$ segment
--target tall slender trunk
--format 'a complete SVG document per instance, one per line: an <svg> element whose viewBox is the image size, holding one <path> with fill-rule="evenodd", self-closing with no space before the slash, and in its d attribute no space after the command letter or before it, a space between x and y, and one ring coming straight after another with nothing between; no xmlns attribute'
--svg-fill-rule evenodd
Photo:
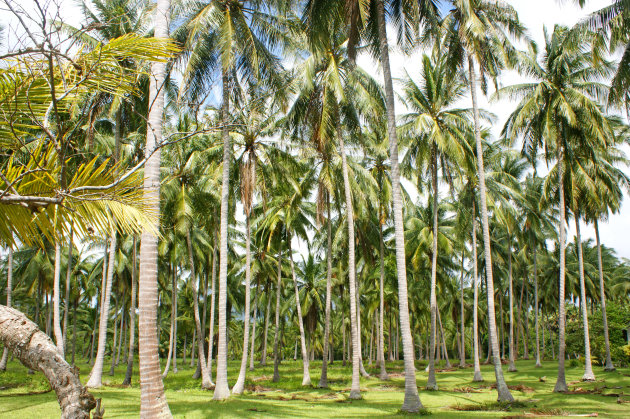
<svg viewBox="0 0 630 419"><path fill-rule="evenodd" d="M209 333L208 354L207 367L211 382L212 380L212 364L214 345L214 334L215 312L215 303L216 287L215 289L216 277L217 254L216 249L216 233L215 235L215 245L213 246L212 259L212 269L211 278L212 282L211 287L211 295L210 316Z"/></svg>
<svg viewBox="0 0 630 419"><path fill-rule="evenodd" d="M166 360L166 364L163 371L162 375L162 379L166 378L168 374L173 357L174 342L175 336L174 329L175 325L176 313L175 301L177 293L177 289L176 274L175 269L171 268L171 314L170 318L169 341L168 352Z"/></svg>
<svg viewBox="0 0 630 419"><path fill-rule="evenodd" d="M123 302L121 314L121 318L119 336L120 336L119 341L116 358L115 366L118 366L120 361L121 349L124 345L126 341L126 328L123 326L126 326L125 318L126 310L126 302L124 299Z"/></svg>
<svg viewBox="0 0 630 419"><path fill-rule="evenodd" d="M538 320L539 307L538 304L538 266L536 258L536 246L535 244L533 249L534 253L534 315L534 320L536 323L536 368L540 368L543 366L540 362L540 333L539 335L540 326ZM543 327L543 334L545 333L545 329ZM543 335L543 346L545 339Z"/></svg>
<svg viewBox="0 0 630 419"><path fill-rule="evenodd" d="M137 240L135 234L133 237L132 254L131 299L131 303L129 315L130 316L129 327L129 347L127 361L127 366L125 378L122 385L130 385L133 372L133 367L135 347L135 328L136 306L137 285L136 272L137 260L136 256L137 246Z"/></svg>
<svg viewBox="0 0 630 419"><path fill-rule="evenodd" d="M478 312L479 311L478 302L479 287L478 284L479 279L477 253L477 233L476 200L473 196L472 213L472 247L474 292L473 311L473 355L474 371L473 382L480 382L484 380L480 369L480 354Z"/></svg>
<svg viewBox="0 0 630 419"><path fill-rule="evenodd" d="M67 335L68 321L70 302L71 275L72 271L72 254L73 230L73 226L71 226L70 234L68 242L68 246L67 269L66 274L65 293L65 297L64 299L65 303L64 308L63 329L62 333L63 337L63 347L67 349Z"/></svg>
<svg viewBox="0 0 630 419"><path fill-rule="evenodd" d="M262 366L266 366L267 362L268 334L269 324L270 311L271 307L271 282L268 277L266 287L267 301L265 315L265 322L263 336L263 345L261 358L260 365Z"/></svg>
<svg viewBox="0 0 630 419"><path fill-rule="evenodd" d="M291 237L289 232L287 232L287 245L288 249L291 272L293 280L296 304L296 309L300 334L300 341L303 364L303 377L302 386L310 386L311 382L309 368L309 360L306 345L302 313L297 281L292 255Z"/></svg>
<svg viewBox="0 0 630 419"><path fill-rule="evenodd" d="M576 236L578 255L579 272L580 282L580 303L582 311L585 352L585 371L581 381L595 381L595 376L592 369L589 329L587 305L584 272L583 254L581 238L579 217L578 213L574 212L576 231Z"/></svg>
<svg viewBox="0 0 630 419"><path fill-rule="evenodd" d="M232 390L233 394L242 394L244 390L244 383L246 374L248 355L249 333L249 325L251 314L250 302L251 266L251 254L250 247L251 237L250 218L248 214L246 214L246 256L245 279L245 292L244 325L243 346L239 376Z"/></svg>
<svg viewBox="0 0 630 419"><path fill-rule="evenodd" d="M556 383L554 388L554 392L564 392L568 391L565 374L565 311L565 244L566 236L565 226L566 220L563 175L563 154L561 137L558 135L556 147L557 151L558 177L559 205L559 210L560 214L558 230L559 234L558 240L559 254L559 308L558 312L559 334L558 363L558 374Z"/></svg>
<svg viewBox="0 0 630 419"><path fill-rule="evenodd" d="M515 364L514 330L514 318L513 307L514 303L513 292L512 259L512 247L511 238L508 234L508 271L509 293L509 364L508 371L513 372L517 371Z"/></svg>
<svg viewBox="0 0 630 419"><path fill-rule="evenodd" d="M112 344L111 355L111 363L109 375L113 377L115 365L115 355L116 347L117 343L120 338L118 335L118 301L116 301L116 305L114 311L114 335ZM121 319L120 321L122 321L122 317Z"/></svg>
<svg viewBox="0 0 630 419"><path fill-rule="evenodd" d="M437 310L438 324L439 322L442 349L446 363L445 367L449 370L452 366L450 362L446 345L446 340L440 313L439 309Z"/></svg>
<svg viewBox="0 0 630 419"><path fill-rule="evenodd" d="M260 295L260 276L258 276L253 310L252 317L252 321L251 343L250 352L249 357L250 355L250 361L249 370L254 372L254 359L256 330L257 316L258 306L258 302Z"/></svg>
<svg viewBox="0 0 630 419"><path fill-rule="evenodd" d="M53 286L53 327L56 345L62 357L65 355L63 333L61 328L60 313L60 289L61 251L60 238L55 238L55 256Z"/></svg>
<svg viewBox="0 0 630 419"><path fill-rule="evenodd" d="M463 279L464 273L464 251L462 251L461 261L460 282L460 310L461 332L460 362L459 366L463 369L466 365L465 357L465 321L464 316L465 312L464 303L464 283Z"/></svg>
<svg viewBox="0 0 630 419"><path fill-rule="evenodd" d="M72 350L71 365L75 365L76 346L77 330L76 332L77 320L77 301L76 299L73 303L73 313L72 317L73 321L72 342Z"/></svg>
<svg viewBox="0 0 630 419"><path fill-rule="evenodd" d="M430 334L430 344L431 346L428 369L428 377L426 387L427 390L438 390L438 386L436 381L435 368L436 327L437 311L436 284L437 269L438 237L438 196L437 173L437 154L436 145L433 143L431 153L431 177L433 197L432 244L431 274L430 295L430 317L431 321Z"/></svg>
<svg viewBox="0 0 630 419"><path fill-rule="evenodd" d="M378 362L380 365L380 370L379 379L388 381L389 377L385 367L384 350L384 279L385 275L384 262L384 247L383 230L381 205L379 205L379 265L380 270L379 285L379 343Z"/></svg>
<svg viewBox="0 0 630 419"><path fill-rule="evenodd" d="M226 317L227 299L228 248L227 247L228 221L229 182L231 155L231 143L229 133L229 87L228 72L224 68L222 76L223 102L222 109L222 117L223 165L220 212L220 246L219 255L220 259L219 268L218 329L217 368L216 375L216 385L213 400L223 400L229 397L230 391L227 380L227 321Z"/></svg>
<svg viewBox="0 0 630 419"><path fill-rule="evenodd" d="M280 331L280 304L281 300L282 278L282 252L281 247L278 252L278 261L276 291L275 323L274 345L273 349L274 365L274 372L272 382L279 382L279 372L278 368L280 360L280 355L278 351L278 347Z"/></svg>
<svg viewBox="0 0 630 419"><path fill-rule="evenodd" d="M201 329L203 333L205 333L206 327L207 310L208 292L208 284L209 280L207 270L207 268L204 273L204 287L203 292L204 300L201 319ZM200 361L198 361L196 370L192 378L198 379L201 375L201 366ZM208 373L210 376L210 382L212 375L209 371ZM204 336L203 342L205 345L205 334Z"/></svg>
<svg viewBox="0 0 630 419"><path fill-rule="evenodd" d="M109 314L110 303L114 272L115 268L116 240L116 232L112 226L111 230L106 283L103 293L103 301L100 314L98 342L96 359L86 386L92 388L99 388L102 384L102 376L107 338L107 326Z"/></svg>
<svg viewBox="0 0 630 419"><path fill-rule="evenodd" d="M598 262L598 266L601 306L603 321L604 337L606 356L604 367L604 371L614 371L615 368L612 362L611 356L609 336L608 323L606 311L606 300L603 270L601 247L599 234L598 221L596 218L594 221L594 226L596 239Z"/></svg>
<svg viewBox="0 0 630 419"><path fill-rule="evenodd" d="M350 297L349 296L350 308L350 323L352 347L352 381L350 395L350 399L361 399L360 386L360 350L359 336L360 331L357 325L358 320L355 263L355 244L354 221L354 215L348 170L347 160L344 141L338 125L337 132L339 147L339 151L342 161L342 170L346 211L346 218L348 233L348 277Z"/></svg>
<svg viewBox="0 0 630 419"><path fill-rule="evenodd" d="M7 269L7 274L6 297L6 307L11 308L12 304L12 289L13 267L13 249L11 245L8 246ZM0 362L0 371L6 371L7 364L8 358L8 349L5 344Z"/></svg>
<svg viewBox="0 0 630 419"><path fill-rule="evenodd" d="M404 237L404 230L402 204L402 197L400 187L400 176L398 158L398 143L396 129L396 122L394 94L389 56L384 7L384 0L377 0L377 14L382 68L385 87L387 111L388 133L390 153L393 205L396 254L399 303L400 326L402 331L405 371L405 398L401 409L406 412L418 412L422 407L418 394L416 380L413 347L409 318Z"/></svg>
<svg viewBox="0 0 630 419"><path fill-rule="evenodd" d="M97 328L100 311L99 310L99 306L100 308L98 301L97 301L95 309L95 315L94 320L93 331L91 335L90 350L90 356L88 362L89 365L93 365L94 357L94 351L96 339Z"/></svg>
<svg viewBox="0 0 630 419"><path fill-rule="evenodd" d="M158 350L158 331L157 327L158 289L157 237L147 230L142 233L140 248L140 264L138 290L139 325L139 368L141 395L140 417L168 418L172 416L165 396L163 382L161 377ZM151 68L151 73L149 89L149 98L150 108L148 118L146 150L150 153L162 140L164 97L164 84L166 77L166 62L153 62ZM146 161L144 186L145 196L151 198L151 209L154 214L159 215L160 179L160 150L158 150ZM154 24L156 38L168 38L168 24L170 12L170 0L157 0L157 4Z"/></svg>
<svg viewBox="0 0 630 419"><path fill-rule="evenodd" d="M496 322L494 302L494 284L492 274L492 266L488 215L486 194L485 173L483 159L483 152L479 122L479 111L477 103L477 97L476 76L474 68L474 64L472 56L468 57L470 83L473 111L477 158L478 179L481 208L482 227L484 246L484 253L486 265L488 313L489 321L489 336L492 348L493 361L497 385L498 401L505 402L513 402L514 399L510 392L504 379L500 356L496 330Z"/></svg>
<svg viewBox="0 0 630 419"><path fill-rule="evenodd" d="M322 369L319 383L319 387L324 388L328 387L327 373L329 344L330 328L331 295L332 291L332 224L330 206L330 198L327 192L326 194L327 206L327 250L326 259L327 263L326 290L324 335L323 346Z"/></svg>
<svg viewBox="0 0 630 419"><path fill-rule="evenodd" d="M190 231L187 231L186 238L189 260L189 266L191 275L190 278L192 286L193 296L193 310L195 325L195 329L197 336L197 347L196 347L201 368L202 386L201 384L202 389L211 389L214 385L210 379L207 368L204 346L205 341L200 319L198 296L198 280L195 269L194 261L194 257L191 238Z"/></svg>
<svg viewBox="0 0 630 419"><path fill-rule="evenodd" d="M174 269L175 292L173 296L173 302L174 306L173 310L174 314L173 321L173 354L171 359L173 372L175 375L178 371L177 362L177 345L178 327L178 323L177 319L178 315L178 279L177 272L178 266L175 266Z"/></svg>

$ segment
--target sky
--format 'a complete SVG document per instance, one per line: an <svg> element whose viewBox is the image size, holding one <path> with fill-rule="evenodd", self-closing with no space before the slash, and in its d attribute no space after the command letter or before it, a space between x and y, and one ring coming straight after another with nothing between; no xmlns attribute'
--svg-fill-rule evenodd
<svg viewBox="0 0 630 419"><path fill-rule="evenodd" d="M543 27L546 26L551 31L555 23L570 26L581 20L589 13L610 4L610 0L590 0L582 10L569 0L512 0L507 1L517 10L520 19L529 32L529 36L539 45L539 50L544 45L543 38ZM627 241L625 235L630 233L630 205L627 194L619 213L611 216L607 222L600 224L600 236L602 243L615 249L618 255L630 259L630 241ZM419 73L421 52L417 52L410 56L406 56L394 49L391 53L392 74L394 78L403 78L406 71L413 78ZM480 95L480 106L496 115L497 119L491 128L493 135L497 138L506 119L517 104L505 100L489 103L487 99ZM81 22L81 14L74 1L64 0L59 2L61 6L61 17L71 22ZM377 62L366 56L359 56L358 64L373 74L377 80L382 81L382 75ZM522 77L514 72L505 72L499 79L500 86L510 85L523 81ZM12 25L12 19L0 4L0 23ZM592 226L582 226L581 233L584 239L594 238L594 232ZM26 9L33 6L32 0L24 0L19 3ZM575 226L570 222L568 237L572 239L575 233ZM397 114L401 115L405 111L398 103ZM544 167L540 167L540 172L544 172ZM410 190L407 183L405 188ZM630 154L630 149L625 151ZM412 197L417 196L412 193Z"/></svg>

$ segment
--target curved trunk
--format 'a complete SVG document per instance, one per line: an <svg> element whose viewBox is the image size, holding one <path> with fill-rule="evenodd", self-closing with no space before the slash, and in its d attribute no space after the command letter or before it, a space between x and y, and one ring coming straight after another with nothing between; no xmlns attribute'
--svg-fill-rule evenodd
<svg viewBox="0 0 630 419"><path fill-rule="evenodd" d="M229 119L229 86L228 73L224 69L222 77L223 100L222 111L222 117L223 165L220 212L219 288L218 309L218 336L216 383L213 400L223 400L229 397L230 391L227 380L227 282L228 260L227 238L228 230L228 215L229 183L231 156L231 144L228 125Z"/></svg>
<svg viewBox="0 0 630 419"><path fill-rule="evenodd" d="M190 270L191 274L190 278L192 286L193 296L193 310L195 325L195 329L197 337L197 346L198 358L201 367L202 389L211 389L214 385L210 379L207 368L204 346L205 341L200 319L198 296L198 279L195 272L194 259L190 231L188 231L186 237L189 259Z"/></svg>
<svg viewBox="0 0 630 419"><path fill-rule="evenodd" d="M509 390L505 381L503 374L497 337L497 333L494 300L494 285L492 273L492 267L488 213L487 206L484 165L483 160L483 151L479 123L479 111L477 103L476 80L473 58L469 55L468 59L470 84L472 101L477 160L479 190L484 248L484 252L486 267L486 289L487 295L489 335L498 393L498 401L503 402L513 402L514 399Z"/></svg>
<svg viewBox="0 0 630 419"><path fill-rule="evenodd" d="M241 364L238 378L232 390L233 394L242 394L244 390L244 384L246 373L248 356L249 332L250 332L249 325L251 313L250 308L251 259L250 243L251 241L250 216L246 214L246 256L245 279L245 294L244 323L243 352L242 350Z"/></svg>
<svg viewBox="0 0 630 419"><path fill-rule="evenodd" d="M604 336L606 356L604 368L605 371L614 371L615 369L611 357L608 324L606 310L606 299L604 283L603 269L601 248L598 225L598 220L595 218L594 225L596 240L598 260L598 267L600 291L601 306L603 321Z"/></svg>
<svg viewBox="0 0 630 419"><path fill-rule="evenodd" d="M513 372L517 371L515 364L514 330L513 295L513 286L512 263L512 254L511 237L508 236L508 271L509 293L509 364L508 371Z"/></svg>
<svg viewBox="0 0 630 419"><path fill-rule="evenodd" d="M75 369L66 362L49 337L39 330L36 324L31 321L20 311L0 305L0 340L26 367L40 371L45 375L56 394L61 410L61 418L90 418L90 411L97 405L94 398L81 383Z"/></svg>
<svg viewBox="0 0 630 419"><path fill-rule="evenodd" d="M216 244L216 240L215 241L215 246L213 246L212 260L212 269L211 278L212 282L211 287L211 294L210 317L209 332L208 355L207 364L208 374L212 382L212 362L214 346L214 334L215 312L215 298L216 290L215 286L216 280L216 267L217 263Z"/></svg>
<svg viewBox="0 0 630 419"><path fill-rule="evenodd" d="M98 342L96 359L86 386L92 388L99 388L102 384L102 376L107 338L107 327L109 312L111 292L113 280L115 264L116 242L116 233L112 226L110 239L109 254L107 269L106 285L103 294L102 304L100 316L98 336Z"/></svg>
<svg viewBox="0 0 630 419"><path fill-rule="evenodd" d="M254 359L256 328L257 317L258 303L260 295L260 277L258 277L257 280L256 292L255 297L253 310L252 317L252 322L251 343L250 352L249 357L250 355L250 361L249 370L254 372Z"/></svg>
<svg viewBox="0 0 630 419"><path fill-rule="evenodd" d="M559 306L558 315L559 331L558 364L558 371L557 380L554 388L554 392L564 392L568 391L565 374L565 325L566 321L565 314L565 244L566 236L565 226L566 220L563 175L563 155L561 138L558 135L557 142L558 182L559 198L559 213L560 211L558 244L559 250Z"/></svg>
<svg viewBox="0 0 630 419"><path fill-rule="evenodd" d="M145 230L141 236L139 281L138 285L139 333L139 367L141 398L140 417L168 418L172 416L166 400L160 369L158 350L157 312L158 304L158 260L157 237ZM162 140L164 97L164 85L166 74L166 62L156 62L151 65L151 74L149 88L149 103L152 104L149 111L148 119L146 151L153 150ZM144 175L144 186L145 196L151 199L150 209L154 215L159 216L160 174L160 150L158 150L146 161ZM157 4L154 24L156 37L168 38L168 21L170 13L170 0L157 0ZM159 224L154 227L159 230Z"/></svg>
<svg viewBox="0 0 630 419"><path fill-rule="evenodd" d="M355 263L355 245L354 222L354 216L348 170L347 160L344 141L338 126L337 133L339 144L339 151L342 161L342 169L346 210L346 218L348 233L348 261L350 316L350 323L352 347L352 381L350 395L350 399L361 399L360 386L360 356L359 335L360 331L357 325L358 320Z"/></svg>
<svg viewBox="0 0 630 419"><path fill-rule="evenodd" d="M536 362L535 366L538 368L542 367L541 363L540 350L539 327L539 307L538 288L537 265L537 255L536 246L534 246L533 249L534 276L535 300L534 304L535 310L535 320L536 342Z"/></svg>
<svg viewBox="0 0 630 419"><path fill-rule="evenodd" d="M330 200L327 193L327 253L326 257L327 263L326 290L325 313L324 338L323 343L323 352L321 376L319 383L319 387L324 388L328 387L327 375L330 329L330 316L331 304L332 282L332 228L331 221Z"/></svg>
<svg viewBox="0 0 630 419"><path fill-rule="evenodd" d="M55 238L55 253L53 295L53 329L57 348L62 356L64 356L64 342L60 318L60 293L61 247L59 238Z"/></svg>
<svg viewBox="0 0 630 419"><path fill-rule="evenodd" d="M135 347L135 328L136 306L136 296L137 292L136 277L136 262L137 264L136 253L137 246L136 235L133 236L132 255L131 298L131 303L129 316L129 348L128 353L126 374L122 385L130 385L133 372L133 367Z"/></svg>
<svg viewBox="0 0 630 419"><path fill-rule="evenodd" d="M281 288L282 268L281 270L282 252L280 248L278 258L278 268L276 290L275 324L274 345L273 351L274 361L274 372L272 382L279 382L279 373L278 369L280 358L278 351L278 347L280 330L280 310L281 292Z"/></svg>
<svg viewBox="0 0 630 419"><path fill-rule="evenodd" d="M437 173L437 162L436 145L432 144L431 169L431 177L433 192L432 252L431 267L430 302L430 317L431 321L430 338L430 353L428 369L428 378L426 388L428 390L438 390L435 373L436 331L437 308L436 289L437 262L438 244L438 196Z"/></svg>
<svg viewBox="0 0 630 419"><path fill-rule="evenodd" d="M68 246L67 269L66 273L65 294L65 299L63 327L63 347L67 349L67 333L69 316L70 298L71 279L72 267L72 254L73 232L73 226L71 226L70 234L68 242Z"/></svg>
<svg viewBox="0 0 630 419"><path fill-rule="evenodd" d="M473 382L479 382L484 381L480 369L480 359L479 361L480 354L478 322L478 300L479 288L478 283L479 277L477 255L477 241L476 230L477 226L476 211L476 205L475 200L473 197L472 214L472 235L473 269L474 294L473 309L473 353L474 373Z"/></svg>
<svg viewBox="0 0 630 419"><path fill-rule="evenodd" d="M298 287L292 256L291 236L287 231L287 238L289 258L295 293L296 307L300 337L300 341L303 366L303 377L302 386L310 386L311 382L309 368L309 359L306 345L302 313Z"/></svg>
<svg viewBox="0 0 630 419"><path fill-rule="evenodd" d="M7 268L7 274L6 297L6 307L11 308L12 304L12 288L13 266L13 250L11 245L8 249ZM2 356L0 360L0 371L6 371L7 364L8 360L8 349L5 343Z"/></svg>
<svg viewBox="0 0 630 419"><path fill-rule="evenodd" d="M378 358L378 362L380 365L380 371L379 378L383 380L388 380L389 377L385 367L384 350L384 279L385 275L384 268L384 250L383 229L381 219L382 217L380 204L379 207L379 262L380 266L379 289L379 339Z"/></svg>
<svg viewBox="0 0 630 419"><path fill-rule="evenodd" d="M376 7L377 14L382 68L385 87L387 114L387 122L390 153L393 205L398 288L400 325L403 343L405 378L405 398L401 409L406 412L417 412L423 407L418 396L413 346L409 317L404 237L404 224L402 206L402 197L400 187L400 176L398 158L398 144L397 139L394 94L389 58L384 7L384 0L378 0Z"/></svg>
<svg viewBox="0 0 630 419"><path fill-rule="evenodd" d="M578 255L579 272L580 282L580 302L582 314L585 350L585 371L581 381L595 381L595 377L592 368L589 331L588 314L586 302L586 296L583 258L579 216L574 212L575 216L576 236Z"/></svg>

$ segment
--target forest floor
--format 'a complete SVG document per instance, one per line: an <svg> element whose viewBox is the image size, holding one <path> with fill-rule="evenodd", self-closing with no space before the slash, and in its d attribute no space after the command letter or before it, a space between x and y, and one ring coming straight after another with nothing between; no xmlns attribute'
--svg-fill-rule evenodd
<svg viewBox="0 0 630 419"><path fill-rule="evenodd" d="M348 401L351 371L350 365L343 367L339 360L329 367L329 388L301 387L302 373L301 362L285 361L280 365L281 381L273 384L273 360L269 359L267 367L256 366L254 372L248 372L245 395L231 397L227 402L212 402L212 392L199 390L200 381L191 378L194 369L180 360L178 374L170 372L165 380L166 394L173 415L178 418L281 417L356 417L411 416L400 411L404 395L403 361L386 363L391 380L383 382L377 378L378 369L365 366L373 377L361 379L363 399L358 401ZM421 400L425 408L420 414L430 414L434 417L504 417L516 418L564 416L630 417L630 369L619 369L615 372L607 373L595 366L596 382L586 383L580 381L584 366L567 363L567 381L570 391L567 395L552 393L557 371L557 362L545 361L542 368L535 368L534 361L517 361L518 371L510 373L504 368L506 378L517 403L511 406L496 404L496 391L491 388L495 381L492 365L482 365L484 383L472 383L473 367L437 372L439 391L424 391L427 375L424 371L425 362L417 362L417 379ZM42 374L27 375L27 370L16 361L9 363L7 371L0 374L0 418L57 418L60 412L55 395ZM136 364L131 388L122 386L126 365L118 365L113 376L108 375L110 363L106 362L102 388L91 392L102 399L106 418L139 416L140 394ZM314 386L319 382L321 362L311 362L310 374ZM237 377L239 361L230 361L229 366L230 386ZM86 362L78 362L83 382L87 380L90 369Z"/></svg>

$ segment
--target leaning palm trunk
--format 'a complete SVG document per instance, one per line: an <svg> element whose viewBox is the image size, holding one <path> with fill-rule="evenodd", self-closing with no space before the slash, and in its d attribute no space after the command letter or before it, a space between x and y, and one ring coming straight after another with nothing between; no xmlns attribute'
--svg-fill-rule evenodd
<svg viewBox="0 0 630 419"><path fill-rule="evenodd" d="M558 244L559 250L559 298L558 321L559 328L558 351L558 371L557 380L554 388L554 392L564 392L568 391L565 374L565 351L566 347L565 342L565 244L566 237L565 226L566 219L563 174L563 156L562 143L559 134L558 135L556 148L557 148L558 179L559 201L559 211L560 211Z"/></svg>
<svg viewBox="0 0 630 419"><path fill-rule="evenodd" d="M99 325L98 342L96 359L86 386L92 388L99 388L102 384L102 376L104 361L107 338L107 325L109 313L110 301L115 265L116 241L116 234L113 226L111 230L109 252L109 256L105 289L103 291L103 297Z"/></svg>
<svg viewBox="0 0 630 419"><path fill-rule="evenodd" d="M136 258L136 235L133 236L132 255L131 298L131 303L129 315L129 348L128 353L126 374L122 385L130 385L133 372L133 367L135 347L135 338L136 296L137 292L136 266L137 261Z"/></svg>
<svg viewBox="0 0 630 419"><path fill-rule="evenodd" d="M406 412L418 412L422 407L418 394L416 381L413 345L410 326L408 302L403 220L402 203L402 197L400 187L400 176L398 158L398 145L397 141L394 93L389 58L384 7L384 0L377 0L377 14L382 68L385 87L387 111L388 133L390 153L393 202L398 291L400 326L402 334L405 375L405 398L401 409Z"/></svg>
<svg viewBox="0 0 630 419"><path fill-rule="evenodd" d="M339 126L337 130L339 145L339 150L342 160L342 169L346 209L346 220L348 232L348 259L350 316L350 323L352 347L352 381L350 395L351 399L361 399L360 386L360 365L361 361L360 356L359 336L360 331L357 325L358 320L355 263L355 246L354 221L352 199L348 171L347 159L345 151L345 145Z"/></svg>
<svg viewBox="0 0 630 419"><path fill-rule="evenodd" d="M585 350L585 371L581 381L595 381L595 377L592 368L590 344L589 327L585 285L583 257L579 218L578 214L574 211L576 230L576 236L578 252L579 275L580 279L580 300L582 312Z"/></svg>
<svg viewBox="0 0 630 419"><path fill-rule="evenodd" d="M509 293L509 364L508 371L513 372L517 371L515 364L514 330L513 296L513 286L512 263L512 254L511 239L508 235L508 271Z"/></svg>
<svg viewBox="0 0 630 419"><path fill-rule="evenodd" d="M470 84L473 110L474 127L477 157L478 180L481 209L482 226L484 246L484 253L486 265L486 285L488 316L489 338L492 350L492 355L497 386L498 397L498 401L505 402L513 402L514 399L510 392L504 379L501 362L497 334L494 300L494 285L492 271L489 225L486 194L485 173L483 159L483 150L482 146L479 122L479 111L477 103L476 80L473 58L469 55L468 59Z"/></svg>
<svg viewBox="0 0 630 419"><path fill-rule="evenodd" d="M53 295L53 329L57 348L63 357L64 355L64 344L63 333L61 328L60 311L60 289L61 251L60 238L55 238L55 253Z"/></svg>
<svg viewBox="0 0 630 419"><path fill-rule="evenodd" d="M208 372L205 356L205 352L204 345L205 341L201 324L199 312L198 293L198 279L195 274L194 259L190 230L186 235L189 258L190 270L191 274L190 278L192 286L193 296L193 309L194 313L195 329L197 336L197 343L198 359L201 367L202 389L211 389L214 385L210 379Z"/></svg>
<svg viewBox="0 0 630 419"><path fill-rule="evenodd" d="M277 275L276 296L275 319L275 323L274 346L273 350L274 362L274 372L272 382L279 382L279 373L278 368L280 360L280 355L278 352L278 348L280 329L280 311L281 289L282 270L281 268L282 256L282 252L283 251L279 250L278 259L278 271Z"/></svg>
<svg viewBox="0 0 630 419"><path fill-rule="evenodd" d="M69 234L68 245L67 270L66 272L65 295L64 301L65 301L64 311L63 330L63 347L67 349L67 333L69 316L70 298L71 279L72 267L72 252L73 232L73 228L71 225L70 236Z"/></svg>
<svg viewBox="0 0 630 419"><path fill-rule="evenodd" d="M222 117L223 163L220 214L219 287L218 310L218 336L216 383L213 400L223 400L229 397L230 391L227 380L227 319L226 315L227 301L227 287L228 253L227 245L228 223L229 179L230 174L231 144L228 127L229 111L229 83L227 70L223 70L222 79L223 94Z"/></svg>
<svg viewBox="0 0 630 419"><path fill-rule="evenodd" d="M294 287L296 304L296 312L298 320L298 324L300 333L300 340L303 368L303 377L302 386L310 386L311 382L309 368L309 359L306 345L302 313L298 287L292 256L291 237L289 233L287 233L287 240L289 252L289 256L290 264Z"/></svg>
<svg viewBox="0 0 630 419"><path fill-rule="evenodd" d="M601 308L602 312L606 358L605 360L604 371L614 371L615 369L611 357L608 324L606 310L606 300L604 282L601 248L599 235L598 220L594 219L594 224L597 248L599 281L600 289Z"/></svg>
<svg viewBox="0 0 630 419"><path fill-rule="evenodd" d="M480 369L480 359L479 361L480 354L478 322L478 296L479 292L478 281L479 280L477 254L477 240L476 231L477 227L476 210L476 205L473 197L472 214L472 231L473 271L474 292L473 311L473 351L474 373L473 382L479 382L484 381Z"/></svg>
<svg viewBox="0 0 630 419"><path fill-rule="evenodd" d="M6 307L11 308L12 304L12 288L13 266L13 249L10 245L8 249L7 268L7 275L6 296L7 300L6 303ZM8 349L5 343L2 356L0 360L0 371L6 371L7 364L8 360Z"/></svg>
<svg viewBox="0 0 630 419"><path fill-rule="evenodd" d="M383 380L388 380L389 377L385 367L384 350L384 279L385 275L384 268L384 250L383 229L381 209L379 204L379 259L380 267L379 290L379 339L378 362L380 365L380 371L379 378Z"/></svg>
<svg viewBox="0 0 630 419"><path fill-rule="evenodd" d="M328 214L327 221L327 253L326 257L327 261L326 291L325 314L325 322L324 331L323 350L322 369L319 383L319 387L324 388L328 388L327 374L329 345L330 327L331 294L332 292L332 228L331 221L330 200L327 195L327 210Z"/></svg>
<svg viewBox="0 0 630 419"><path fill-rule="evenodd" d="M535 300L534 304L535 312L535 322L536 344L536 368L542 367L541 363L540 348L539 323L539 305L538 288L537 265L537 254L536 247L534 244L533 251L534 274Z"/></svg>
<svg viewBox="0 0 630 419"><path fill-rule="evenodd" d="M233 394L242 394L244 390L244 383L246 375L248 355L249 333L249 323L251 314L250 309L250 298L251 268L251 255L250 246L251 236L250 219L248 214L246 220L246 256L245 279L245 298L244 321L244 327L243 348L239 375L237 381L232 390Z"/></svg>
<svg viewBox="0 0 630 419"><path fill-rule="evenodd" d="M431 166L433 197L432 255L431 270L430 307L431 328L430 331L430 350L428 370L428 378L426 386L426 390L438 390L438 386L436 381L435 368L436 330L437 307L436 292L437 259L438 247L438 207L437 162L436 144L432 146Z"/></svg>
<svg viewBox="0 0 630 419"><path fill-rule="evenodd" d="M151 417L168 418L172 416L165 397L163 383L160 373L158 350L157 312L158 304L158 260L157 237L145 229L141 237L139 281L138 287L139 329L139 364L141 399L140 417ZM149 88L149 101L151 105L148 116L146 151L150 153L162 140L164 97L164 84L166 77L166 63L156 62L151 65L151 74ZM144 195L151 200L150 209L154 215L159 216L160 157L161 157L159 148L145 163ZM170 0L157 0L157 4L154 24L156 37L168 38L168 23L170 11ZM154 228L159 231L159 224Z"/></svg>

